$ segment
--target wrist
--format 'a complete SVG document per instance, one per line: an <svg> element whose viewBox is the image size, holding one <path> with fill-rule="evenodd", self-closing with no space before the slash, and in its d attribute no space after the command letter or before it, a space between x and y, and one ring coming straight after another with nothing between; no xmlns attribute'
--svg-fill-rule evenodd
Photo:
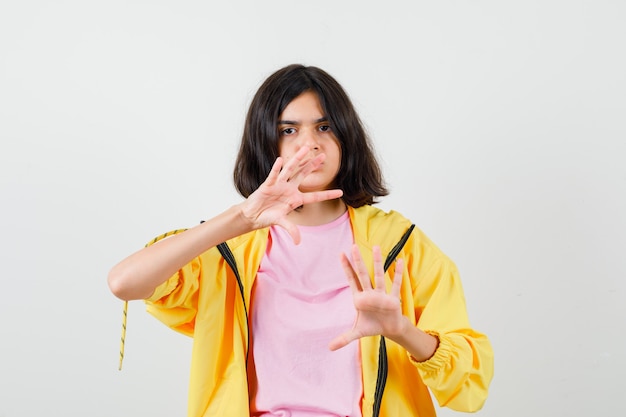
<svg viewBox="0 0 626 417"><path fill-rule="evenodd" d="M439 344L439 340L437 336L424 332L411 323L409 319L405 316L403 316L403 322L396 332L387 336L391 340L398 344L408 351L413 358L418 362L426 361L433 356Z"/></svg>
<svg viewBox="0 0 626 417"><path fill-rule="evenodd" d="M395 329L384 336L403 346L404 340L409 336L411 332L415 330L415 328L408 318L403 315L399 325L395 327Z"/></svg>
<svg viewBox="0 0 626 417"><path fill-rule="evenodd" d="M250 211L247 206L247 200L241 203L236 204L229 209L232 213L233 218L232 219L235 223L241 225L242 230L240 234L246 233L257 229L258 227L255 226L256 222L256 218L250 214Z"/></svg>

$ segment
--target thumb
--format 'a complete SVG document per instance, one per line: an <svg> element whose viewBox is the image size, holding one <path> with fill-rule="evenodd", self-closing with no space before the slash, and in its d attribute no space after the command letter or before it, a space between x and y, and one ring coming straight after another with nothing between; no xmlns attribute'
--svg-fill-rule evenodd
<svg viewBox="0 0 626 417"><path fill-rule="evenodd" d="M298 227L293 223L286 220L283 220L276 223L278 225L287 231L288 233L291 237L295 245L297 245L300 243L301 239L300 231Z"/></svg>
<svg viewBox="0 0 626 417"><path fill-rule="evenodd" d="M328 346L331 351L335 351L344 347L350 343L356 340L360 337L358 333L353 329L346 332L339 336L338 336L331 341Z"/></svg>

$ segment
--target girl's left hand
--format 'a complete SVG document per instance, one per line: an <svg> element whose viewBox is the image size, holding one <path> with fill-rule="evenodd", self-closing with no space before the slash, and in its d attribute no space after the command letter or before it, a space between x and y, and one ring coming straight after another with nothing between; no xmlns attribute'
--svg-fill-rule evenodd
<svg viewBox="0 0 626 417"><path fill-rule="evenodd" d="M397 259L393 282L390 292L386 292L383 264L380 248L376 245L373 249L374 269L374 278L375 288L372 287L369 274L359 251L358 246L354 245L352 249L353 266L345 254L341 253L341 262L353 293L354 304L357 311L357 317L352 329L337 337L329 345L330 350L338 350L353 341L363 337L381 335L392 339L403 332L404 327L408 322L407 318L402 315L400 297L399 297L404 265L402 259Z"/></svg>

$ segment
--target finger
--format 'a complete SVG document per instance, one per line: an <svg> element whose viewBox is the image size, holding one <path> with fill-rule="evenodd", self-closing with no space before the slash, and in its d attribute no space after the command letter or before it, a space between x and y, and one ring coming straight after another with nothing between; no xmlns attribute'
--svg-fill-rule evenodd
<svg viewBox="0 0 626 417"><path fill-rule="evenodd" d="M374 273L374 277L376 289L380 291L386 291L385 279L384 274L385 274L383 265L381 252L380 247L376 245L373 248Z"/></svg>
<svg viewBox="0 0 626 417"><path fill-rule="evenodd" d="M351 330L333 339L329 344L329 350L334 351L344 347L353 341L359 339L359 334L355 330Z"/></svg>
<svg viewBox="0 0 626 417"><path fill-rule="evenodd" d="M311 159L304 160L300 163L299 168L295 171L290 180L291 181L296 181L301 182L310 174L320 166L326 158L326 154L320 154Z"/></svg>
<svg viewBox="0 0 626 417"><path fill-rule="evenodd" d="M362 291L362 288L355 271L354 270L350 261L344 253L340 253L340 260L345 274L348 280L348 282L353 292L358 292Z"/></svg>
<svg viewBox="0 0 626 417"><path fill-rule="evenodd" d="M275 161L265 181L265 184L272 186L276 181L281 171L281 170L283 163L283 158L279 157L275 160Z"/></svg>
<svg viewBox="0 0 626 417"><path fill-rule="evenodd" d="M313 158L303 159L299 164L291 166L290 167L288 172L289 176L286 180L290 182L294 183L298 185L310 174L318 168L322 164L326 157L325 154L319 154Z"/></svg>
<svg viewBox="0 0 626 417"><path fill-rule="evenodd" d="M331 190L327 190L315 192L303 193L302 196L302 200L303 204L308 204L323 201L335 199L339 198L343 195L343 191L338 189Z"/></svg>
<svg viewBox="0 0 626 417"><path fill-rule="evenodd" d="M356 272L362 287L365 290L371 290L372 287L368 271L361 256L358 246L355 244L352 248L352 256L354 264L356 268Z"/></svg>
<svg viewBox="0 0 626 417"><path fill-rule="evenodd" d="M396 262L394 276L391 291L390 293L392 296L400 298L400 291L403 278L404 267L404 263L403 259L397 259Z"/></svg>
<svg viewBox="0 0 626 417"><path fill-rule="evenodd" d="M295 174L301 169L302 165L306 165L307 164L302 162L305 157L310 151L308 147L304 146L298 150L283 166L278 179L284 181L290 181Z"/></svg>

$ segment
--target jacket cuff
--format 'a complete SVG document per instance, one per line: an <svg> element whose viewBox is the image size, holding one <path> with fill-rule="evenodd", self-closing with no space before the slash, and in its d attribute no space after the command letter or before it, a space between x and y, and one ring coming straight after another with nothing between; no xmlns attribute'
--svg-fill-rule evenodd
<svg viewBox="0 0 626 417"><path fill-rule="evenodd" d="M443 337L436 331L427 331L425 332L437 338L439 342L436 350L432 357L424 361L418 361L407 352L409 359L417 368L426 373L435 373L444 368L449 361L452 353L452 346L448 338L444 336Z"/></svg>

